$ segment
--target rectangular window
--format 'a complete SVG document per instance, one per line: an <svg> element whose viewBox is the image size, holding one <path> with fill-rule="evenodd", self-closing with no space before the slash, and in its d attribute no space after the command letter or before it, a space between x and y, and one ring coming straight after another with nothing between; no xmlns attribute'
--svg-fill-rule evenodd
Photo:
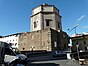
<svg viewBox="0 0 88 66"><path fill-rule="evenodd" d="M37 23L35 21L34 23L34 28L38 27L37 26Z"/></svg>
<svg viewBox="0 0 88 66"><path fill-rule="evenodd" d="M46 20L46 26L49 26L49 20Z"/></svg>
<svg viewBox="0 0 88 66"><path fill-rule="evenodd" d="M60 24L58 22L58 28L60 28Z"/></svg>
<svg viewBox="0 0 88 66"><path fill-rule="evenodd" d="M53 21L50 19L46 19L46 26L50 26L50 21Z"/></svg>
<svg viewBox="0 0 88 66"><path fill-rule="evenodd" d="M54 47L57 47L57 42L55 40L54 45Z"/></svg>

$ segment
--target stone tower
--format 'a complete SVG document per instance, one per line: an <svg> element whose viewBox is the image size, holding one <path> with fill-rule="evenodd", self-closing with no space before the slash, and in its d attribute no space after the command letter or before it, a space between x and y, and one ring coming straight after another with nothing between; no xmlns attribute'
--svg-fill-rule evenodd
<svg viewBox="0 0 88 66"><path fill-rule="evenodd" d="M31 22L30 26L31 24L30 28L31 32L28 32L20 34L19 39L19 50L22 51L43 51L41 50L49 51L60 50L64 50L68 48L68 35L64 32L62 30L61 16L59 14L59 10L53 5L43 4L39 6L38 6L32 10L32 16L29 18L31 18Z"/></svg>
<svg viewBox="0 0 88 66"><path fill-rule="evenodd" d="M59 10L53 5L43 4L37 7L32 10L32 16L29 18L31 18L31 22L30 31L35 31L47 28L48 27L49 27L56 30L60 32L60 29L62 32L62 28L61 17L59 14Z"/></svg>

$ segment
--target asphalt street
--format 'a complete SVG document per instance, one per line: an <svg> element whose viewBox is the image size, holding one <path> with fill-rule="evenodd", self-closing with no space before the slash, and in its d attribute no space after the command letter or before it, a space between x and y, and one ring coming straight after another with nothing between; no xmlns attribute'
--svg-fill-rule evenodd
<svg viewBox="0 0 88 66"><path fill-rule="evenodd" d="M28 66L88 66L88 65L80 65L78 61L74 60L68 60L63 58L57 57L52 57L51 55L49 56L44 56L36 57L32 57L28 58L29 64L28 62Z"/></svg>
<svg viewBox="0 0 88 66"><path fill-rule="evenodd" d="M81 66L77 61L71 60L50 60L46 61L40 61L36 62L38 61L30 63L29 65L32 66Z"/></svg>

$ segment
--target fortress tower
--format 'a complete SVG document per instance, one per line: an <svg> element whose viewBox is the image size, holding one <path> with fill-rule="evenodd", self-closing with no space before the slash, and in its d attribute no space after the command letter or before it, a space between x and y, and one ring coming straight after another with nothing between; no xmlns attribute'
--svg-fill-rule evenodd
<svg viewBox="0 0 88 66"><path fill-rule="evenodd" d="M59 14L59 10L53 5L43 4L39 6L38 6L32 10L32 16L30 17L31 19L31 24L30 29L31 27L30 31L35 31L47 28L48 27L49 27L60 32L60 30L62 30L61 16Z"/></svg>

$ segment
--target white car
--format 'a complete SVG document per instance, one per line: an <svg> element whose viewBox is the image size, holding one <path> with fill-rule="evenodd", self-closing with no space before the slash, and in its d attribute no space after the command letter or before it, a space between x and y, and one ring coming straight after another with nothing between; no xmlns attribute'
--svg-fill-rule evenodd
<svg viewBox="0 0 88 66"><path fill-rule="evenodd" d="M11 47L9 49L8 47L6 48L5 49L4 55L5 53L4 57L4 61L6 65L13 66L18 66L19 64L24 65L28 64L27 63L27 57L23 54L21 54L18 50L17 52L13 51Z"/></svg>

